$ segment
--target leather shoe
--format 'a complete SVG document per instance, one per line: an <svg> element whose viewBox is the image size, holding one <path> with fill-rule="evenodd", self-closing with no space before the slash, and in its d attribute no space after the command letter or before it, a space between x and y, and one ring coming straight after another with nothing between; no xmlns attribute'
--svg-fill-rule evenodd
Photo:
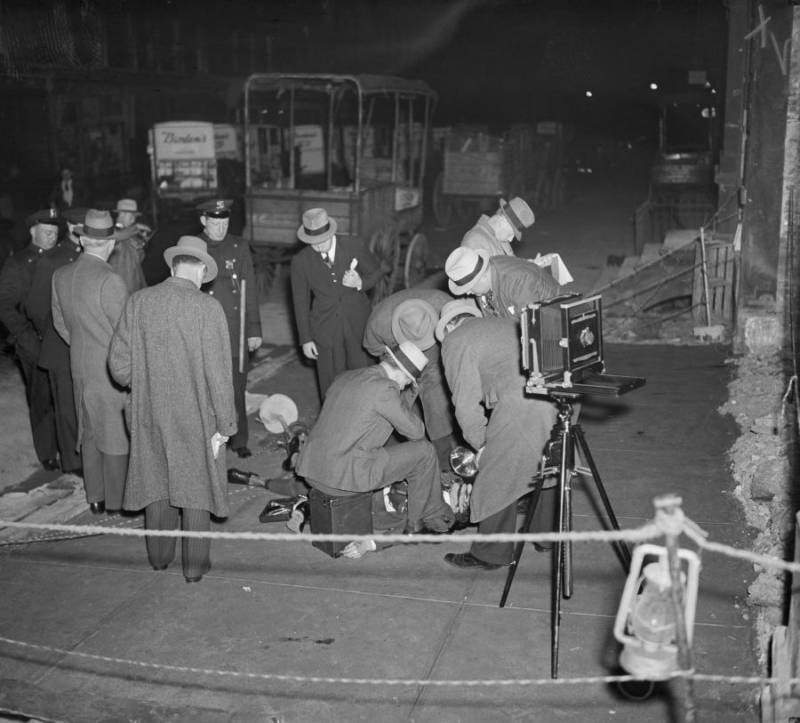
<svg viewBox="0 0 800 723"><path fill-rule="evenodd" d="M101 501L92 502L89 504L89 508L92 514L103 514L106 510L105 503L102 499Z"/></svg>
<svg viewBox="0 0 800 723"><path fill-rule="evenodd" d="M152 565L154 571L163 571L167 569L168 568L168 564L164 564L162 565Z"/></svg>
<svg viewBox="0 0 800 723"><path fill-rule="evenodd" d="M503 565L485 562L476 557L470 552L464 553L447 553L444 557L445 562L459 568L468 569L495 570L503 567Z"/></svg>
<svg viewBox="0 0 800 723"><path fill-rule="evenodd" d="M553 550L554 544L553 542L544 542L540 543L538 542L534 542L533 545L537 552L549 552Z"/></svg>
<svg viewBox="0 0 800 723"><path fill-rule="evenodd" d="M59 464L57 458L50 458L42 461L42 467L46 470L51 471L59 469Z"/></svg>
<svg viewBox="0 0 800 723"><path fill-rule="evenodd" d="M244 446L232 450L241 458L246 458L251 456L252 454L248 447Z"/></svg>
<svg viewBox="0 0 800 723"><path fill-rule="evenodd" d="M235 468L230 468L227 473L229 483L236 484L249 485L251 478L255 476L254 472L240 470Z"/></svg>
<svg viewBox="0 0 800 723"><path fill-rule="evenodd" d="M202 575L198 576L192 577L185 577L186 584L187 583L196 583L202 580Z"/></svg>

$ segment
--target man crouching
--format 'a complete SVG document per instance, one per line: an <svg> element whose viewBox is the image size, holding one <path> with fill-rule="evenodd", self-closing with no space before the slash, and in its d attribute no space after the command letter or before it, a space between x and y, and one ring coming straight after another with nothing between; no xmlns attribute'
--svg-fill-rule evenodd
<svg viewBox="0 0 800 723"><path fill-rule="evenodd" d="M401 393L409 384L415 385L427 362L426 356L412 342L404 342L393 351L386 346L385 355L378 365L344 372L338 376L328 390L319 416L299 457L296 469L309 485L328 495L341 495L342 491L360 493L379 489L405 479L408 485L407 532L447 532L453 524L454 515L442 497L439 467L434 446L424 438L425 426ZM351 542L341 554L355 559L377 548L373 540ZM393 430L410 441L385 446Z"/></svg>

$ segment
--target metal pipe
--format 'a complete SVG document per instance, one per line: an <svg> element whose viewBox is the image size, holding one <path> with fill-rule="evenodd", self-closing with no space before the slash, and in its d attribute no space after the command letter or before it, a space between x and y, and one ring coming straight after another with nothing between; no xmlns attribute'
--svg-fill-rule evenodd
<svg viewBox="0 0 800 723"><path fill-rule="evenodd" d="M398 140L400 121L400 102L399 93L395 93L394 98L395 102L393 132L392 157L392 182L397 184L397 166Z"/></svg>
<svg viewBox="0 0 800 723"><path fill-rule="evenodd" d="M290 157L290 188L295 189L295 136L294 117L295 91L294 84L290 88L290 121L289 135Z"/></svg>
<svg viewBox="0 0 800 723"><path fill-rule="evenodd" d="M329 85L328 90L329 94L327 146L325 155L326 167L326 190L330 190L332 183L332 164L333 158L332 154L333 132L334 98L333 85Z"/></svg>

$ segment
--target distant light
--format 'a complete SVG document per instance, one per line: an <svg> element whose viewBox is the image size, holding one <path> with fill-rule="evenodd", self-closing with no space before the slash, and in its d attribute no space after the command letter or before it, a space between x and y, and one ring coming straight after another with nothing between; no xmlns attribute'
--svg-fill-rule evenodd
<svg viewBox="0 0 800 723"><path fill-rule="evenodd" d="M594 97L592 91L588 90L586 90L585 93L585 97L590 98Z"/></svg>
<svg viewBox="0 0 800 723"><path fill-rule="evenodd" d="M711 94L716 94L717 92L715 88L711 88L711 91L710 89Z"/></svg>
<svg viewBox="0 0 800 723"><path fill-rule="evenodd" d="M652 91L658 90L658 84L654 82L651 82L649 85L650 90L654 90Z"/></svg>

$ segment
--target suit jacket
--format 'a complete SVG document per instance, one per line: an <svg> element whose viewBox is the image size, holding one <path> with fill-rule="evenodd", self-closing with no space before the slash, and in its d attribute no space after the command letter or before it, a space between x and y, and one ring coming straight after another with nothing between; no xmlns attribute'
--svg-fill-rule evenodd
<svg viewBox="0 0 800 723"><path fill-rule="evenodd" d="M319 416L298 459L297 471L302 476L345 491L362 492L381 487L388 456L384 446L393 430L410 440L424 439L425 430L422 421L411 409L401 395L400 387L389 379L381 364L341 373L329 388Z"/></svg>
<svg viewBox="0 0 800 723"><path fill-rule="evenodd" d="M515 256L510 243L511 242L501 242L497 239L486 215L481 215L476 224L466 232L461 241L461 246L478 250L484 250L492 256L501 255Z"/></svg>
<svg viewBox="0 0 800 723"><path fill-rule="evenodd" d="M129 446L123 414L126 394L111 378L107 364L110 341L128 295L125 283L106 262L94 255L84 253L74 262L54 272L52 284L52 310L54 327L70 347L70 362L78 424L78 444L82 443L85 434L92 434L99 449L104 453L116 455L128 454Z"/></svg>
<svg viewBox="0 0 800 723"><path fill-rule="evenodd" d="M503 318L516 318L525 306L537 302L547 301L561 294L560 287L549 271L543 269L527 259L508 256L494 256L489 259L492 297L480 303L485 315L491 315Z"/></svg>
<svg viewBox="0 0 800 723"><path fill-rule="evenodd" d="M204 232L200 237L207 242L207 251L218 265L218 274L216 278L202 287L203 291L218 300L222 306L227 321L232 358L238 360L240 348L240 321L241 281L246 280L245 319L245 358L248 353L246 342L248 338L262 336L258 297L258 292L252 257L248 243L242 238L229 234L220 242L211 241Z"/></svg>
<svg viewBox="0 0 800 723"><path fill-rule="evenodd" d="M370 301L365 292L372 288L383 274L376 260L356 237L337 236L333 267L329 269L319 253L309 246L302 249L291 260L291 280L294 310L299 340L301 344L312 341L324 346L331 346L336 339L351 338L360 342L371 307ZM342 286L343 273L350 267L353 258L358 261L357 270L362 279L362 291Z"/></svg>
<svg viewBox="0 0 800 723"><path fill-rule="evenodd" d="M468 319L445 337L441 348L447 382L451 390L455 414L464 438L476 451L484 447L471 498L471 519L479 521L501 510L530 490L533 478L537 472L543 448L556 421L556 406L546 399L526 396L524 390L526 379L521 370L519 332L517 320L490 318Z"/></svg>
<svg viewBox="0 0 800 723"><path fill-rule="evenodd" d="M226 467L224 447L214 459L210 442L215 431L230 436L236 431L229 335L224 313L219 301L200 292L190 280L171 277L157 286L139 291L128 299L110 346L109 369L119 384L132 388L128 415L131 434L131 452L124 498L125 509L138 510L159 499L168 499L172 506L207 510L220 518L228 515Z"/></svg>

